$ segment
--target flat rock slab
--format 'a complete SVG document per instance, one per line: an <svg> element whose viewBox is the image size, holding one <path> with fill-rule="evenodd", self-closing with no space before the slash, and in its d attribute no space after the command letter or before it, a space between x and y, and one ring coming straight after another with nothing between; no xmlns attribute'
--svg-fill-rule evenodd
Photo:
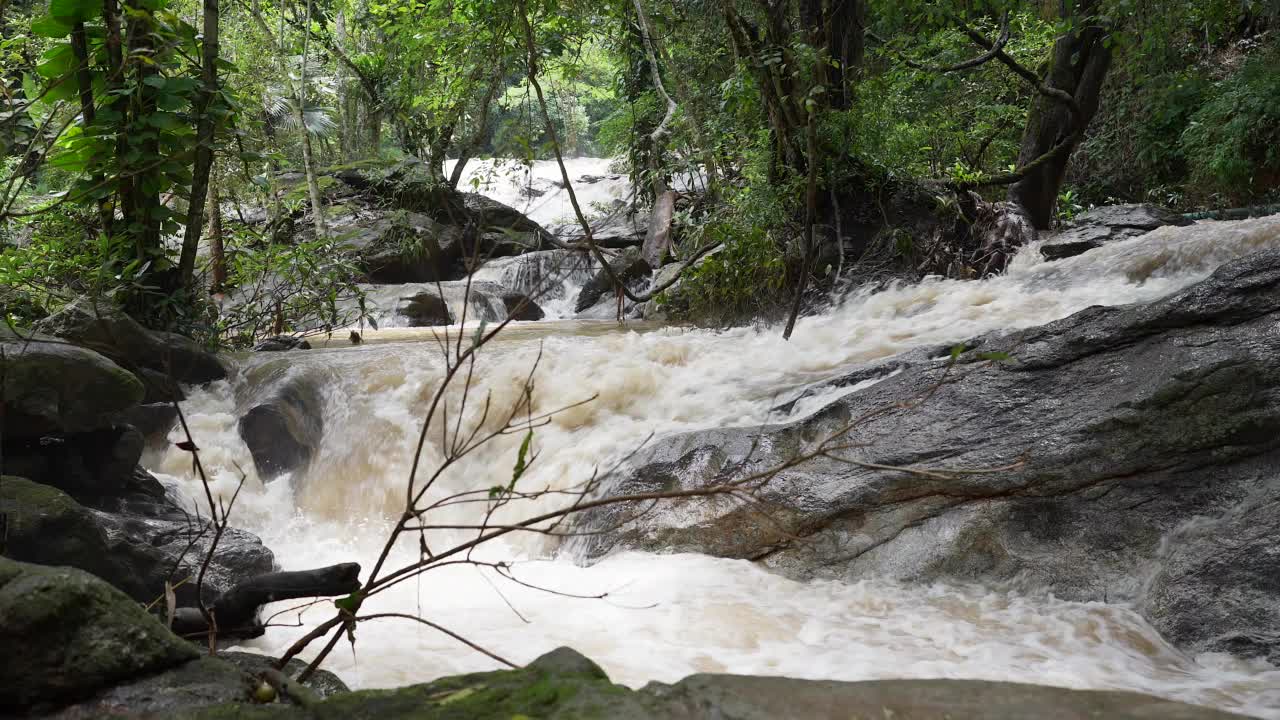
<svg viewBox="0 0 1280 720"><path fill-rule="evenodd" d="M957 680L919 680L856 682L832 682L744 676L696 675L673 685L652 684L638 691L614 684L594 663L563 647L521 669L459 676L394 690L371 690L338 695L305 711L295 707L226 705L196 710L180 718L305 718L343 720L511 720L518 717L545 720L965 720L1226 720L1241 716L1127 692L1098 692L1006 683Z"/></svg>

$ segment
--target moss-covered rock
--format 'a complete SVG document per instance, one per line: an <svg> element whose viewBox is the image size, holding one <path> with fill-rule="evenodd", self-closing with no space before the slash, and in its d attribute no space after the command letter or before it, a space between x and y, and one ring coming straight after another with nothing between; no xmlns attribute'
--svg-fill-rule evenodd
<svg viewBox="0 0 1280 720"><path fill-rule="evenodd" d="M217 356L204 350L192 340L177 334L148 330L117 307L85 299L70 304L46 321L45 326L51 334L97 351L151 379L147 387L149 401L170 401L174 383L201 384L226 378L228 372Z"/></svg>
<svg viewBox="0 0 1280 720"><path fill-rule="evenodd" d="M65 703L130 678L171 668L198 656L195 647L173 635L133 600L105 582L79 569L42 567L0 558L0 643L7 660L0 664L0 709L15 710L43 703Z"/></svg>
<svg viewBox="0 0 1280 720"><path fill-rule="evenodd" d="M8 517L7 554L11 559L35 564L72 566L114 582L119 587L134 597L156 590L137 586L137 579L118 572L119 564L110 551L108 538L93 513L61 490L17 477L6 476L0 479L0 512Z"/></svg>
<svg viewBox="0 0 1280 720"><path fill-rule="evenodd" d="M68 566L92 573L144 604L161 596L165 581L194 577L203 562L210 544L175 506L148 507L145 502L132 502L120 509L132 512L112 513L87 508L59 489L21 478L7 476L0 479L0 512L8 516L7 554L11 559L43 565ZM255 535L230 527L219 542L219 549L207 569L203 590L207 601L246 578L272 571L275 557ZM196 605L195 583L183 583L177 588L178 605Z"/></svg>
<svg viewBox="0 0 1280 720"><path fill-rule="evenodd" d="M1033 717L1060 720L1228 720L1235 715L1133 693L1080 691L1022 684L957 680L920 680L844 682L720 675L696 675L672 685L653 683L638 691L613 684L594 662L569 649L561 648L520 669L465 675L400 689L363 691L336 696L305 710L279 703L260 706L231 704L194 710L180 717L203 720L273 718L322 720L726 720L893 718L900 720L1020 720Z"/></svg>
<svg viewBox="0 0 1280 720"><path fill-rule="evenodd" d="M3 433L8 438L36 437L53 432L82 432L110 425L112 416L141 402L144 394L143 385L134 375L97 352L65 343L44 335L19 337L7 328L0 328L0 376L3 380Z"/></svg>

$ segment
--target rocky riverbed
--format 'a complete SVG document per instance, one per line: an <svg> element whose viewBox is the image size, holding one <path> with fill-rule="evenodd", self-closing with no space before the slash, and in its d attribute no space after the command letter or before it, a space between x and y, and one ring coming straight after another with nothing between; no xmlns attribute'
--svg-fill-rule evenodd
<svg viewBox="0 0 1280 720"><path fill-rule="evenodd" d="M523 324L480 368L484 386L499 403L535 357L547 358L536 379L552 405L597 396L536 433L538 450L556 459L532 469L529 480L554 487L643 445L607 478L604 492L622 494L694 489L768 476L751 497L678 501L631 519L625 506L580 519L585 538L499 549L556 567L629 557L656 571L674 551L742 560L800 583L771 584L799 596L881 581L903 588L973 587L1130 613L1139 645L1209 690L1182 693L1116 676L1113 684L1058 674L1053 685L1142 688L1252 714L1280 716L1280 699L1265 689L1280 660L1280 566L1275 545L1280 456L1280 219L1182 225L1132 209L1107 215L1116 233L1090 232L1084 254L1016 260L1007 277L983 281L933 281L852 296L833 311L804 320L794 344L784 346L765 331L626 333L594 326L563 336L553 322ZM811 680L767 678L769 666L794 675L795 659L754 664L752 675L700 674L682 680L618 663L618 648L656 658L685 652L668 638L650 648L641 634L612 643L550 608L544 622L565 624L568 642L627 672L628 688L574 650L524 647L515 670L457 674L466 664L428 664L400 690L348 690L339 678L323 674L297 695L264 689L264 656L218 652L179 638L167 627L168 606L196 613L252 579L333 562L366 561L363 542L379 545L381 517L394 510L414 434L414 405L438 375L427 342L217 358L179 337L147 331L116 310L80 303L67 308L35 334L0 330L4 385L0 637L14 662L4 664L0 713L61 717L536 717L540 718L1023 717L1052 707L1053 717L1228 717L1224 711L1115 690L1073 690L999 681L1037 678L1036 665L1001 658L999 678L981 670L968 648L928 657L934 676L987 678L858 681L829 668ZM717 622L692 666L731 671L767 645L780 596L744 593L698 622ZM174 401L180 402L216 492L227 499L243 478L242 508L212 554ZM356 686L384 686L382 663L423 657L391 635L363 629L360 655L336 664ZM540 250L496 262L481 289L493 298L530 293L562 250ZM511 438L446 482L452 491L510 470L520 438ZM843 633L818 611L797 604L799 646ZM249 648L277 654L314 621L309 614L297 630L270 629ZM419 316L456 321L448 298L408 303ZM496 615L470 613L476 633L515 637ZM748 631L747 655L714 634ZM596 272L587 266L574 277L589 291ZM345 589L350 571L340 566L328 578ZM1234 663L1215 690L1214 663ZM562 307L596 304L564 291ZM716 582L744 582L738 569ZM393 602L422 605L417 592ZM833 436L840 448L815 454Z"/></svg>

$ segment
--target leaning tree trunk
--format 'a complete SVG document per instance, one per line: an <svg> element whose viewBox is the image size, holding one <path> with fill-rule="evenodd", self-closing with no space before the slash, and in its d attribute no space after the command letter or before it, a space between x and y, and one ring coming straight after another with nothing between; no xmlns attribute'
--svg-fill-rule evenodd
<svg viewBox="0 0 1280 720"><path fill-rule="evenodd" d="M1097 110L1103 83L1111 61L1111 52L1107 42L1108 34L1104 28L1092 23L1091 14L1096 0L1081 0L1078 5L1077 27L1059 38L1054 46L1051 68L1045 82L1048 86L1072 94L1079 109L1078 114L1064 103L1041 94L1036 97L1029 114L1018 160L1018 167L1025 166L1064 142L1073 146L1059 153L1010 187L1008 199L1022 208L1035 227L1042 230L1050 228L1059 191L1064 180L1072 149L1079 142Z"/></svg>

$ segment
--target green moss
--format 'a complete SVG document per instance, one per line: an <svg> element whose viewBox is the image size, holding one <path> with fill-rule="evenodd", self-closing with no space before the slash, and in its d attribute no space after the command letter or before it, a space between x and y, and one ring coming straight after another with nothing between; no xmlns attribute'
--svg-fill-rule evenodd
<svg viewBox="0 0 1280 720"><path fill-rule="evenodd" d="M183 717L204 720L239 717L308 718L316 720L510 720L517 718L548 720L596 720L649 717L639 695L624 687L612 684L604 673L593 663L569 651L557 651L525 668L445 678L426 684L391 690L368 690L334 696L306 712L280 704L255 708L223 705L195 711Z"/></svg>
<svg viewBox="0 0 1280 720"><path fill-rule="evenodd" d="M22 564L0 557L0 645L9 657L22 658L22 663L0 663L0 706L24 706L43 701L66 701L127 679L170 668L199 656L195 647L172 634L128 596L88 573L70 568L52 568Z"/></svg>

